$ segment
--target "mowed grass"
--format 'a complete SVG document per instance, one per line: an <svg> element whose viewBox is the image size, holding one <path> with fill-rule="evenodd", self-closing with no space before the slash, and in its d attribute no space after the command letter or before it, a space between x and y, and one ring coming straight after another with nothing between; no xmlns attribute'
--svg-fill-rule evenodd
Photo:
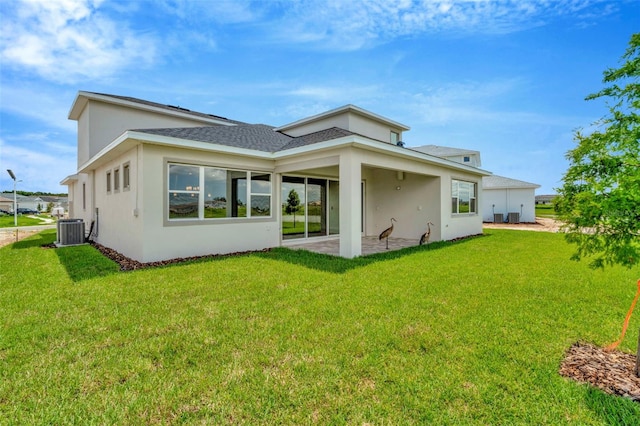
<svg viewBox="0 0 640 426"><path fill-rule="evenodd" d="M17 215L17 222L18 226L30 226L37 225L46 224L46 222L42 220L22 215ZM14 215L5 215L0 217L0 228L14 227L15 223Z"/></svg>
<svg viewBox="0 0 640 426"><path fill-rule="evenodd" d="M638 424L640 405L559 377L558 369L564 353L576 340L605 345L618 338L623 320L634 295L640 271L615 268L600 272L568 260L572 250L559 234L491 229L486 235L455 243L440 243L350 260L285 249L124 273L89 246L46 250L39 246L56 238L50 231L0 250L0 424L478 424ZM628 352L634 351L640 315L635 313L621 349Z"/></svg>
<svg viewBox="0 0 640 426"><path fill-rule="evenodd" d="M555 208L553 204L536 204L535 207L535 213L536 217L541 217L554 218L556 217L556 213Z"/></svg>

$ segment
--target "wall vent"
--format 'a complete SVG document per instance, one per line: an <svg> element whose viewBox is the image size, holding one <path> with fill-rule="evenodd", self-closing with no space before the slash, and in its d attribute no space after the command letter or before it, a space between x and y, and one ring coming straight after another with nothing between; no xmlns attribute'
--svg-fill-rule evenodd
<svg viewBox="0 0 640 426"><path fill-rule="evenodd" d="M508 223L516 223L514 224L520 223L519 212L509 212L508 215Z"/></svg>
<svg viewBox="0 0 640 426"><path fill-rule="evenodd" d="M60 219L57 224L57 243L62 246L69 245L83 244L85 241L85 225L82 219Z"/></svg>

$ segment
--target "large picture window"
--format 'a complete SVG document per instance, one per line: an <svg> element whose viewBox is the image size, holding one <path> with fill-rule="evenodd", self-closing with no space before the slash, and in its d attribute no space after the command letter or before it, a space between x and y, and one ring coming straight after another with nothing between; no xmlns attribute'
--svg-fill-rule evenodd
<svg viewBox="0 0 640 426"><path fill-rule="evenodd" d="M168 188L168 219L211 219L265 217L271 216L271 173L233 170L204 166L177 164L169 164L168 177L169 181Z"/></svg>
<svg viewBox="0 0 640 426"><path fill-rule="evenodd" d="M456 180L452 180L452 214L464 214L477 213L477 183Z"/></svg>

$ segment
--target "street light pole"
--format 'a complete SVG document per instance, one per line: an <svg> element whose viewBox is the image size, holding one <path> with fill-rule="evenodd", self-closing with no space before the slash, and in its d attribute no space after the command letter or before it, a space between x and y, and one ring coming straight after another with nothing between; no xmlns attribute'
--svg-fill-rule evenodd
<svg viewBox="0 0 640 426"><path fill-rule="evenodd" d="M12 171L11 169L7 169L7 171L12 179L13 179L14 185L14 209L13 207L14 213L14 226L17 227L17 201L16 190L17 180L15 175Z"/></svg>

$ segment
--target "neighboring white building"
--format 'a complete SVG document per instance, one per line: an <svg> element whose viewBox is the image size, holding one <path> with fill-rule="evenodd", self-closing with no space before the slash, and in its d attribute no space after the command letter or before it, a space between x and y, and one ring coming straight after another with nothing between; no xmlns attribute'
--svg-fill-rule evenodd
<svg viewBox="0 0 640 426"><path fill-rule="evenodd" d="M474 167L481 168L481 160L479 151L457 148L432 145L423 145L425 146L412 147L412 149L429 154Z"/></svg>
<svg viewBox="0 0 640 426"><path fill-rule="evenodd" d="M513 213L517 213L517 221L531 223L535 222L535 191L540 185L500 176L494 175L483 177L482 182L483 190L482 213L483 221L488 222L495 222L495 214L502 215L504 221L512 221L514 217ZM508 214L512 214L510 219Z"/></svg>
<svg viewBox="0 0 640 426"><path fill-rule="evenodd" d="M530 222L535 222L535 206L536 202L535 191L541 185L495 175L482 177L482 190L483 196L480 203L483 222L493 222L498 217L494 214L503 215L503 221L509 221ZM480 151L430 145L410 148L426 153L476 167L481 167Z"/></svg>
<svg viewBox="0 0 640 426"><path fill-rule="evenodd" d="M254 250L307 241L334 238L339 239L340 255L349 258L361 255L361 237L376 235L388 226L390 217L396 218L394 237L418 239L429 221L434 223L431 241L449 240L482 232L482 217L480 213L482 178L490 173L475 167L405 148L397 144L409 127L352 105L348 105L279 127L250 124L133 98L79 91L68 117L78 122L78 169L62 181L69 189L69 217L94 223L93 240L141 262L159 261L171 258ZM300 200L293 226L293 214L287 211L287 199L293 190Z"/></svg>

